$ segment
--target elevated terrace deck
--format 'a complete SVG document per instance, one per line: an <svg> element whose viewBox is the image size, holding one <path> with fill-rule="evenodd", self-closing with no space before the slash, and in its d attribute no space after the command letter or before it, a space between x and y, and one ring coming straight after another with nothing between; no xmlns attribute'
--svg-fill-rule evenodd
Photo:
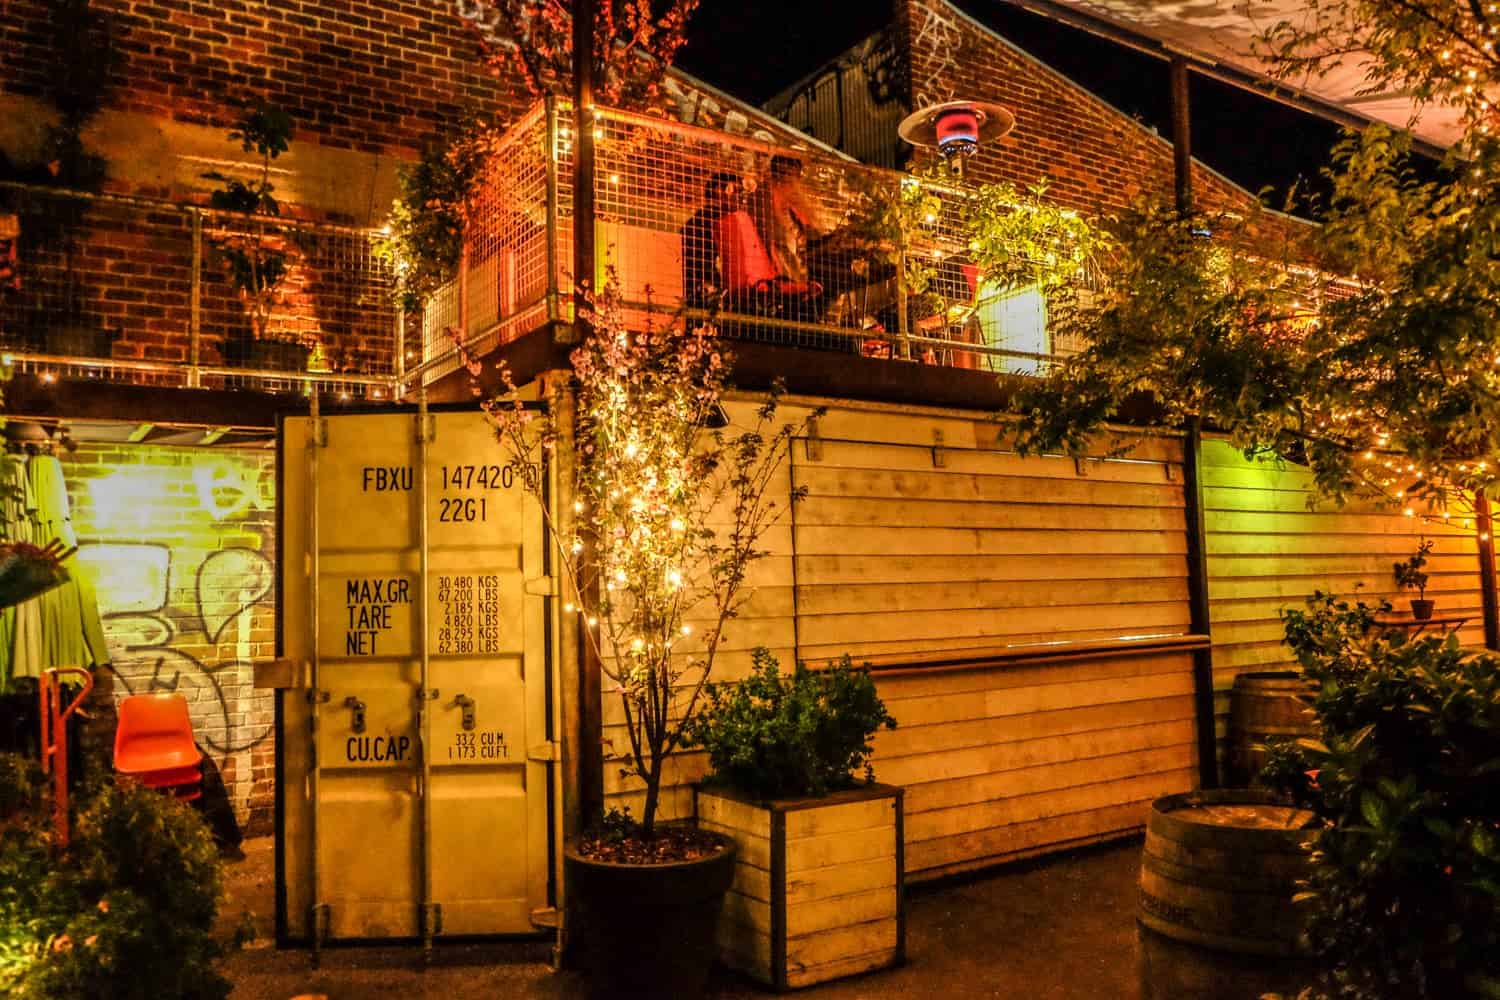
<svg viewBox="0 0 1500 1000"><path fill-rule="evenodd" d="M612 278L628 311L643 322L646 312L714 320L728 339L835 355L999 373L1035 374L1078 348L1048 331L1048 300L1035 286L1003 288L987 281L971 261L965 207L973 192L868 167L813 150L787 150L747 138L612 109L598 109L595 116L597 273L587 277L598 288ZM505 135L473 206L462 275L428 301L422 319L422 379L430 383L459 368L452 335L462 329L466 348L480 356L550 323L571 321L574 118L565 103L538 105ZM789 233L768 218L790 201L796 223ZM790 182L773 183L775 172L796 174ZM800 243L801 253L785 253L787 242Z"/></svg>

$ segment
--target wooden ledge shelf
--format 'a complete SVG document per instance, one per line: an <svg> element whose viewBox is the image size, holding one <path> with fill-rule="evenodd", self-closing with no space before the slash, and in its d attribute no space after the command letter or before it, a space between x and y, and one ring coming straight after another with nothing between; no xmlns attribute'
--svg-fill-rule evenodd
<svg viewBox="0 0 1500 1000"><path fill-rule="evenodd" d="M856 658L859 664L868 663L872 673L882 676L979 670L1025 665L1030 666L1167 653L1188 653L1211 646L1211 636L1199 634L1183 634L1050 643L1031 643L981 649L927 653L878 655ZM812 661L820 667L824 661Z"/></svg>

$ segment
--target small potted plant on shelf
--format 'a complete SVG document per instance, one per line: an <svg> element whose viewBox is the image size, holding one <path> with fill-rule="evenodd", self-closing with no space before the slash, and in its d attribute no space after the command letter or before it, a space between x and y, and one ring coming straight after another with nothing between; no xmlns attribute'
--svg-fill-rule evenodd
<svg viewBox="0 0 1500 1000"><path fill-rule="evenodd" d="M769 649L755 649L752 674L737 684L709 684L706 704L689 726L689 741L707 750L712 774L696 793L700 826L732 836L740 846L736 875L719 933L720 958L724 963L778 989L790 989L894 965L904 959L902 789L875 783L869 759L876 730L896 727L867 670L855 669L847 655L826 671L801 666L784 675Z"/></svg>
<svg viewBox="0 0 1500 1000"><path fill-rule="evenodd" d="M272 162L289 149L293 121L286 111L262 102L247 110L228 136L245 152L257 155L259 175L248 182L214 170L202 176L222 185L210 193L210 205L231 220L237 216L243 221L217 226L209 235L224 274L244 305L250 322L249 336L233 335L225 345L225 359L228 363L252 369L305 370L315 341L309 341L304 333L288 333L277 326L274 313L297 259L297 248L287 234L270 224L280 216L280 205L270 178Z"/></svg>
<svg viewBox="0 0 1500 1000"><path fill-rule="evenodd" d="M1418 621L1425 621L1431 618L1434 608L1434 602L1425 598L1425 588L1430 578L1423 569L1427 563L1427 558L1433 547L1433 540L1421 539L1414 554L1408 558L1393 565L1394 580L1401 589L1417 591L1418 597L1410 600L1413 618Z"/></svg>

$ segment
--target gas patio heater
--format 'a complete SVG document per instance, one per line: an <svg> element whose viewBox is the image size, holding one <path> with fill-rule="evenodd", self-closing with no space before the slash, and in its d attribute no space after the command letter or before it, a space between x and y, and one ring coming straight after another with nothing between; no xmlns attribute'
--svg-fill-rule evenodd
<svg viewBox="0 0 1500 1000"><path fill-rule="evenodd" d="M955 100L914 111L898 125L898 135L913 146L937 149L955 176L962 178L964 161L976 151L981 144L995 140L1010 132L1015 123L1014 115L999 105L983 101Z"/></svg>

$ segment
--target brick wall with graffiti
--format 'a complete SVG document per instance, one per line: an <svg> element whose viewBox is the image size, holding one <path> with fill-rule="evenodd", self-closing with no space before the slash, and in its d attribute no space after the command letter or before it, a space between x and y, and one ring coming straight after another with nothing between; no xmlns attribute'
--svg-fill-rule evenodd
<svg viewBox="0 0 1500 1000"><path fill-rule="evenodd" d="M145 445L84 444L63 461L83 569L94 578L112 663L99 672L92 740L112 740L112 704L129 694L172 689L188 697L197 743L218 768L240 824L248 832L269 832L274 800L274 711L272 694L252 687L252 661L275 656L275 454L266 449L192 448Z"/></svg>

